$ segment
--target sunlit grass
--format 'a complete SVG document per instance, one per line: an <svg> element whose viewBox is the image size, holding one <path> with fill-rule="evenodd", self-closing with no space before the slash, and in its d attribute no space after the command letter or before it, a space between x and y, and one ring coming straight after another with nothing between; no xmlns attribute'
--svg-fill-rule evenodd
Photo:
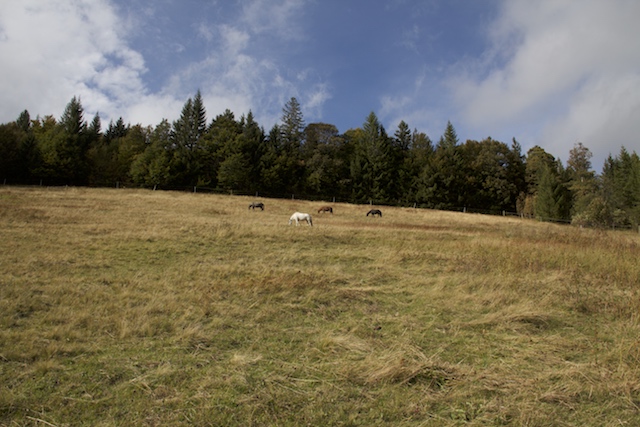
<svg viewBox="0 0 640 427"><path fill-rule="evenodd" d="M292 200L265 200L265 211L247 210L252 198L138 190L1 187L0 200L0 425L294 425L451 425L634 425L640 414L640 294L639 235L631 233L595 231L517 219L435 211L382 207L383 218L366 217L369 206L334 204L334 215L315 213L321 203ZM286 225L293 211L310 212L314 218L314 227Z"/></svg>

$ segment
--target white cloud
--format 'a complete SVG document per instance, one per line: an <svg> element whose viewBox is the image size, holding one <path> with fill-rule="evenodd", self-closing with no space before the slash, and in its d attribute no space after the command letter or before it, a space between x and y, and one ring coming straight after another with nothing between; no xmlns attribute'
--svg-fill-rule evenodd
<svg viewBox="0 0 640 427"><path fill-rule="evenodd" d="M323 103L330 98L326 85L319 81L299 80L301 73L307 76L309 71L290 68L274 60L265 49L265 37L269 37L269 43L286 44L302 40L303 28L291 24L303 10L306 0L254 0L243 3L239 15L219 21L217 15L196 17L195 22L190 28L193 38L207 42L205 51L195 55L185 43L190 38L184 33L170 45L163 44L159 53L167 66L162 70L148 70L143 54L131 47L134 39L142 42L147 54L154 51L154 44L172 36L154 23L162 17L162 3L143 8L137 7L115 6L115 0L47 0L9 0L0 2L0 57L5 58L0 65L0 92L4 95L0 107L0 122L13 121L26 107L32 116L53 114L58 117L73 96L80 96L88 120L97 111L105 124L122 116L126 122L154 125L164 118L173 120L177 118L186 99L200 89L210 118L229 108L239 116L253 110L259 123L270 126L278 121L283 104L293 95L304 99L312 115L320 115ZM147 83L148 75L153 75L157 89L152 92Z"/></svg>
<svg viewBox="0 0 640 427"><path fill-rule="evenodd" d="M251 31L257 34L268 32L277 33L282 39L298 39L303 38L303 31L297 23L296 14L300 12L305 4L310 0L253 0L244 2L242 22L248 25Z"/></svg>
<svg viewBox="0 0 640 427"><path fill-rule="evenodd" d="M611 151L617 155L621 145L640 152L640 113L640 33L637 29L637 18L640 14L640 3L634 0L545 1L509 0L504 2L502 12L498 20L492 27L490 38L492 50L465 73L456 76L450 80L453 93L466 120L472 128L488 133L499 128L520 129L534 138L527 145L539 144L554 155L565 159L576 141L580 141L594 153L594 168L599 171L603 157Z"/></svg>
<svg viewBox="0 0 640 427"><path fill-rule="evenodd" d="M61 114L72 96L80 96L87 113L92 114L98 111L112 111L114 105L125 104L145 90L140 76L146 71L143 58L136 52L129 49L118 29L122 28L110 3L105 0L81 0L71 3L64 0L52 0L45 2L37 0L11 0L0 3L0 31L4 36L0 41L0 56L4 59L0 68L3 77L0 81L0 91L3 95L3 102L0 106L0 120L4 122L14 120L22 109L28 109L32 115Z"/></svg>

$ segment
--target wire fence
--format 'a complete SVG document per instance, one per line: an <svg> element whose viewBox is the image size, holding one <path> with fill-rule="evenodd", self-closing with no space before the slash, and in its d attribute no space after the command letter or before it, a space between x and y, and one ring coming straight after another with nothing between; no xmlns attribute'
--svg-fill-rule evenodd
<svg viewBox="0 0 640 427"><path fill-rule="evenodd" d="M300 193L281 193L259 192L252 193L204 186L180 186L158 185L151 187L144 187L116 182L114 183L93 183L89 185L83 185L83 187L94 188L110 188L123 189L128 188L149 189L155 191L169 191L240 196L273 199L284 199L356 204L399 207L421 209L434 209L417 203L393 204L371 200L365 203L357 203L350 199L333 196L329 197L319 195ZM570 219L552 218L528 215L511 211L495 209L478 208L463 206L465 207L449 207L439 208L439 210L472 214L511 217L568 225L572 223ZM70 186L53 181L48 183L43 180L33 180L21 183L12 183L5 178L3 182L3 186L26 187L68 187ZM613 230L635 230L634 226L619 226L606 227ZM636 229L640 234L640 225Z"/></svg>

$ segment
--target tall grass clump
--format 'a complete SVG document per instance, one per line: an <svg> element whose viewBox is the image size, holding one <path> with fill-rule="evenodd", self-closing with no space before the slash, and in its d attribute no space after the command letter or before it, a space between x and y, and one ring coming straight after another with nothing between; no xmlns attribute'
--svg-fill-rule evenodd
<svg viewBox="0 0 640 427"><path fill-rule="evenodd" d="M196 425L205 426L392 425L396 426L565 425L595 426L636 425L640 415L640 237L633 233L583 229L519 219L381 206L383 218L365 217L370 207L334 203L334 214L315 214L319 204L294 200L264 200L265 211L247 210L253 198L122 189L37 188L0 187L0 426L49 426ZM288 218L293 211L312 212L315 226L287 226Z"/></svg>

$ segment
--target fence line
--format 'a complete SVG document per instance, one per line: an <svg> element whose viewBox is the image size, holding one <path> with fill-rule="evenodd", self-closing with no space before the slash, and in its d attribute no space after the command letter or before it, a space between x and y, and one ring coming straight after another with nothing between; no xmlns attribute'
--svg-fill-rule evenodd
<svg viewBox="0 0 640 427"><path fill-rule="evenodd" d="M497 216L508 216L554 223L561 224L571 224L571 220L565 219L541 217L535 217L512 211L469 207L456 207L432 208L416 202L407 204L392 204L381 202L382 203L374 203L379 206L408 207L416 209L427 209ZM279 199L287 199L288 197L283 194L279 194L267 192L261 193L256 190L255 195L252 193L202 186L195 186L191 187L181 186L165 186L155 185L151 188L147 187L135 186L130 188L146 188L151 190L188 192L210 194L224 194L249 197ZM291 193L291 200L324 201L328 200L324 196L310 195L302 193L299 194ZM83 185L77 187L98 188L107 188L126 189L128 186L123 186L119 181L114 183L96 183L89 185ZM345 199L341 201L334 196L329 197L333 203L366 204L373 205L375 200L370 199L366 202L360 203ZM8 184L14 186L23 186L28 187L45 186L42 179L33 181L39 181L38 184ZM609 228L616 230L632 230L636 227L630 225L626 227L622 226L614 226ZM48 187L68 187L68 185L58 184L46 185ZM7 187L7 180L5 177L2 184ZM637 231L640 233L640 224Z"/></svg>

